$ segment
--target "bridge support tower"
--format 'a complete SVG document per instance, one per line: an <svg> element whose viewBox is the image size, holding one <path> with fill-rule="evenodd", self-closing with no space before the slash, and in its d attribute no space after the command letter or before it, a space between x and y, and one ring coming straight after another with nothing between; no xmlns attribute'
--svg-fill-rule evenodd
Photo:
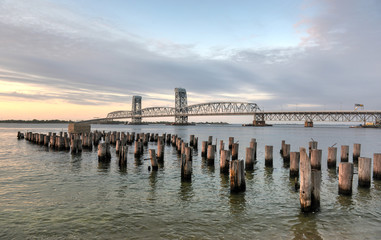
<svg viewBox="0 0 381 240"><path fill-rule="evenodd" d="M313 121L311 120L305 120L304 128L305 127L313 127Z"/></svg>
<svg viewBox="0 0 381 240"><path fill-rule="evenodd" d="M133 96L132 101L132 111L133 115L131 124L137 124L137 125L142 123L141 112L142 106L141 108L142 98L141 96Z"/></svg>
<svg viewBox="0 0 381 240"><path fill-rule="evenodd" d="M186 90L183 88L175 88L175 125L187 125L188 123L188 116L181 114L186 114L187 112L187 97Z"/></svg>
<svg viewBox="0 0 381 240"><path fill-rule="evenodd" d="M254 115L253 126L268 126L265 121L264 119L264 115L263 113L259 113L255 112Z"/></svg>

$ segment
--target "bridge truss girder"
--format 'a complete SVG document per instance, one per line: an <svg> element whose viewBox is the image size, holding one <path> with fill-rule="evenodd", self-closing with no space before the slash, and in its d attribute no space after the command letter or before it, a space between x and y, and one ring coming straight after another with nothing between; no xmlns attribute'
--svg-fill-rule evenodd
<svg viewBox="0 0 381 240"><path fill-rule="evenodd" d="M151 107L142 109L139 115L133 113L133 111L118 111L112 112L107 115L107 119L111 120L114 119L139 118L158 117L176 117L186 119L190 116L200 116L223 115L253 115L260 110L256 103L234 102L212 102L210 103L206 103L200 104L190 105L184 108L182 112L176 112L176 109L171 107ZM181 123L187 123L186 121Z"/></svg>
<svg viewBox="0 0 381 240"><path fill-rule="evenodd" d="M381 120L381 111L318 111L304 112L262 112L258 114L263 115L264 121L320 121L341 122L375 122Z"/></svg>

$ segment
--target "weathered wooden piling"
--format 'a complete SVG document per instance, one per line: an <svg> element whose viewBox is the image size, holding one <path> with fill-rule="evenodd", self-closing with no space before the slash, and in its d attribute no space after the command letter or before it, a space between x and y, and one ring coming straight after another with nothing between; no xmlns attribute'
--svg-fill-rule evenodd
<svg viewBox="0 0 381 240"><path fill-rule="evenodd" d="M311 154L311 168L314 169L321 170L321 164L322 154L322 150L320 149L312 149Z"/></svg>
<svg viewBox="0 0 381 240"><path fill-rule="evenodd" d="M171 142L171 136L172 138L171 134L167 134L166 137L166 144L170 144Z"/></svg>
<svg viewBox="0 0 381 240"><path fill-rule="evenodd" d="M147 133L143 135L143 146L148 146L149 138L150 138L150 134L148 133Z"/></svg>
<svg viewBox="0 0 381 240"><path fill-rule="evenodd" d="M250 148L253 148L253 161L255 162L257 159L257 143L255 138L252 138L250 142Z"/></svg>
<svg viewBox="0 0 381 240"><path fill-rule="evenodd" d="M66 150L69 150L70 148L70 138L66 136L62 137L64 138L64 146Z"/></svg>
<svg viewBox="0 0 381 240"><path fill-rule="evenodd" d="M377 180L381 180L381 153L374 153L373 160L373 178Z"/></svg>
<svg viewBox="0 0 381 240"><path fill-rule="evenodd" d="M339 194L346 195L350 195L352 194L352 190L353 170L353 164L348 162L341 162L339 165Z"/></svg>
<svg viewBox="0 0 381 240"><path fill-rule="evenodd" d="M224 151L224 144L223 140L220 140L220 146L219 148L220 156L223 149Z"/></svg>
<svg viewBox="0 0 381 240"><path fill-rule="evenodd" d="M321 177L321 171L317 169L312 169L311 172L312 189L311 196L311 211L318 211L320 208L320 195Z"/></svg>
<svg viewBox="0 0 381 240"><path fill-rule="evenodd" d="M272 167L273 165L273 146L271 145L266 145L265 148L265 166L268 167Z"/></svg>
<svg viewBox="0 0 381 240"><path fill-rule="evenodd" d="M285 148L285 144L286 144L285 140L282 140L281 143L280 154L282 157L283 159L283 149Z"/></svg>
<svg viewBox="0 0 381 240"><path fill-rule="evenodd" d="M328 155L327 164L328 168L336 168L337 151L337 148L335 147L328 147Z"/></svg>
<svg viewBox="0 0 381 240"><path fill-rule="evenodd" d="M110 149L108 148L110 148L109 143L105 143L107 142L103 143L102 143L98 145L98 161L110 161L111 157Z"/></svg>
<svg viewBox="0 0 381 240"><path fill-rule="evenodd" d="M182 162L181 169L181 180L184 181L189 181L191 180L192 172L192 152L190 147L186 147L185 150L185 154L183 154L181 158Z"/></svg>
<svg viewBox="0 0 381 240"><path fill-rule="evenodd" d="M291 162L290 161L290 144L284 144L283 146L282 153L283 161L287 163Z"/></svg>
<svg viewBox="0 0 381 240"><path fill-rule="evenodd" d="M59 150L63 150L65 148L65 144L63 136L57 136L56 143L56 149Z"/></svg>
<svg viewBox="0 0 381 240"><path fill-rule="evenodd" d="M195 137L194 140L193 145L193 149L197 150L198 148L198 137Z"/></svg>
<svg viewBox="0 0 381 240"><path fill-rule="evenodd" d="M56 133L53 133L51 138L50 139L50 148L55 148L56 142Z"/></svg>
<svg viewBox="0 0 381 240"><path fill-rule="evenodd" d="M371 167L372 161L371 163L371 158L363 157L359 157L358 160L358 184L360 187L369 188L371 184Z"/></svg>
<svg viewBox="0 0 381 240"><path fill-rule="evenodd" d="M300 198L301 210L304 212L309 212L311 211L312 203L312 190L311 163L310 159L307 154L305 148L300 147Z"/></svg>
<svg viewBox="0 0 381 240"><path fill-rule="evenodd" d="M220 173L229 173L230 151L231 150L222 150L220 156Z"/></svg>
<svg viewBox="0 0 381 240"><path fill-rule="evenodd" d="M211 145L212 145L213 141L213 136L209 136L208 139L208 143L206 144Z"/></svg>
<svg viewBox="0 0 381 240"><path fill-rule="evenodd" d="M127 162L128 148L128 146L124 145L125 146L121 146L119 153L119 166L126 166Z"/></svg>
<svg viewBox="0 0 381 240"><path fill-rule="evenodd" d="M122 144L121 146L121 141L120 140L116 140L116 144L115 148L116 150L116 154L120 154L119 153L121 150Z"/></svg>
<svg viewBox="0 0 381 240"><path fill-rule="evenodd" d="M17 139L24 139L24 133L21 133L19 130L17 134Z"/></svg>
<svg viewBox="0 0 381 240"><path fill-rule="evenodd" d="M208 165L212 166L214 165L215 155L215 146L213 145L208 145L207 150L207 161Z"/></svg>
<svg viewBox="0 0 381 240"><path fill-rule="evenodd" d="M38 143L39 145L43 145L44 143L44 138L45 134L39 134L38 137Z"/></svg>
<svg viewBox="0 0 381 240"><path fill-rule="evenodd" d="M206 157L207 153L207 149L208 145L206 144L209 142L205 141L202 141L201 148L201 155L202 157Z"/></svg>
<svg viewBox="0 0 381 240"><path fill-rule="evenodd" d="M232 147L232 160L237 160L238 158L239 145L238 143L234 143Z"/></svg>
<svg viewBox="0 0 381 240"><path fill-rule="evenodd" d="M341 148L341 162L348 162L349 156L349 146L347 145L342 145Z"/></svg>
<svg viewBox="0 0 381 240"><path fill-rule="evenodd" d="M300 156L300 152L291 152L290 155L290 177L299 177L299 168Z"/></svg>
<svg viewBox="0 0 381 240"><path fill-rule="evenodd" d="M242 160L237 160L239 159L235 160L232 160L230 163L230 191L233 193L246 191L245 175L244 166L244 161Z"/></svg>
<svg viewBox="0 0 381 240"><path fill-rule="evenodd" d="M181 141L181 149L180 154L185 154L185 148L188 147L188 143L187 143L183 141Z"/></svg>
<svg viewBox="0 0 381 240"><path fill-rule="evenodd" d="M245 170L253 170L254 168L254 149L250 147L248 147L247 149L246 147L246 151L245 166Z"/></svg>
<svg viewBox="0 0 381 240"><path fill-rule="evenodd" d="M45 135L44 137L44 141L43 145L46 146L48 146L50 141L50 136L49 135Z"/></svg>
<svg viewBox="0 0 381 240"><path fill-rule="evenodd" d="M156 170L154 171L158 170L158 162L156 156L155 150L153 149L149 149L150 158L151 160L151 164L152 170Z"/></svg>
<svg viewBox="0 0 381 240"><path fill-rule="evenodd" d="M190 135L189 146L192 147L193 147L194 139L195 136L194 135Z"/></svg>
<svg viewBox="0 0 381 240"><path fill-rule="evenodd" d="M357 143L354 143L353 148L353 162L357 162L360 156L361 148L361 144Z"/></svg>
<svg viewBox="0 0 381 240"><path fill-rule="evenodd" d="M320 193L321 171L319 170L311 168L311 160L307 154L305 148L300 148L300 198L301 210L304 212L308 212L315 211L319 210L320 206Z"/></svg>
<svg viewBox="0 0 381 240"><path fill-rule="evenodd" d="M314 141L310 141L309 144L309 157L311 157L311 153L313 149L317 149L318 147L318 142L313 140Z"/></svg>
<svg viewBox="0 0 381 240"><path fill-rule="evenodd" d="M175 147L177 142L177 135L172 135L171 142L172 146Z"/></svg>
<svg viewBox="0 0 381 240"><path fill-rule="evenodd" d="M234 142L234 137L229 137L229 145L228 145L230 150L232 150L232 149Z"/></svg>
<svg viewBox="0 0 381 240"><path fill-rule="evenodd" d="M162 137L159 137L159 139L157 143L157 158L159 163L162 163L164 160L164 141Z"/></svg>
<svg viewBox="0 0 381 240"><path fill-rule="evenodd" d="M140 141L136 141L135 143L134 154L135 157L140 157L141 153L140 151L141 147L140 146L141 142Z"/></svg>

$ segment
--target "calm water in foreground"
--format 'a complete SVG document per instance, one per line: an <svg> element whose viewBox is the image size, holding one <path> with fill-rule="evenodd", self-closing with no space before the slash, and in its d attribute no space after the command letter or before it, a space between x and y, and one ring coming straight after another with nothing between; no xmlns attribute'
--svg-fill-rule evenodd
<svg viewBox="0 0 381 240"><path fill-rule="evenodd" d="M373 153L381 152L381 129L351 129L346 126L317 126L308 129L301 126L284 125L262 128L252 128L235 125L221 126L195 126L179 127L159 125L133 126L115 125L92 125L92 130L141 132L177 134L188 141L191 133L199 137L199 145L211 135L219 140L228 141L228 137L233 136L240 145L239 155L242 160L251 138L256 138L258 143L258 160L254 171L246 173L247 192L240 194L230 194L228 176L220 175L218 159L214 167L207 166L201 158L199 152L194 152L192 183L182 183L180 177L180 162L174 148L166 146L164 167L155 172L148 172L148 149L142 159L133 159L133 147L129 148L127 170L120 170L112 147L112 159L110 165L102 165L98 163L96 150L83 152L77 156L65 151L59 152L21 140L16 139L17 131L28 131L44 133L66 130L68 125L0 124L0 239L200 239L379 239L381 235L381 182L372 180L371 189L357 188L357 173L353 180L353 196L338 196L338 175L335 170L328 170L326 166L327 148L336 143L339 150L341 145L349 145L352 153L354 143L362 143L361 156L373 157ZM321 196L321 212L305 214L300 211L299 193L294 191L294 180L289 178L289 169L285 167L279 153L282 139L291 144L291 151L298 151L301 146L308 148L308 142L312 138L319 142L318 148L323 150ZM274 168L264 167L264 145L274 145ZM148 148L156 148L156 144L150 142Z"/></svg>

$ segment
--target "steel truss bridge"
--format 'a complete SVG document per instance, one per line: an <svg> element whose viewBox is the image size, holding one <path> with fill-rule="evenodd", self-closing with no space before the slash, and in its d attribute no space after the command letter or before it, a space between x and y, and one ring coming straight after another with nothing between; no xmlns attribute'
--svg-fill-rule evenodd
<svg viewBox="0 0 381 240"><path fill-rule="evenodd" d="M101 118L84 121L81 122L91 122L108 121L116 119L126 119L130 118L132 124L140 124L143 118L170 117L175 117L175 124L188 124L188 116L204 116L227 115L252 115L254 118L253 125L258 126L266 125L265 121L303 121L307 123L326 121L331 122L368 122L379 123L381 120L381 111L363 111L365 110L344 111L262 111L256 103L238 102L214 102L190 105L187 105L187 99L186 90L182 88L175 88L175 107L155 107L141 108L142 96L133 96L132 101L132 111L116 111L108 113L106 118Z"/></svg>
<svg viewBox="0 0 381 240"><path fill-rule="evenodd" d="M381 119L381 111L362 111L356 110L354 111L274 111L262 112L256 113L257 119L261 119L265 121L309 121L313 122L317 121L340 122L379 122Z"/></svg>
<svg viewBox="0 0 381 240"><path fill-rule="evenodd" d="M176 113L176 109L172 107L152 107L141 109L141 114L136 114L132 111L118 111L112 112L107 115L107 119L121 119L138 117L138 118L161 117L172 117L179 116L177 117L194 116L200 116L223 115L253 115L260 110L256 103L236 102L212 102L210 103L206 103L200 104L190 105L183 109L181 113Z"/></svg>

